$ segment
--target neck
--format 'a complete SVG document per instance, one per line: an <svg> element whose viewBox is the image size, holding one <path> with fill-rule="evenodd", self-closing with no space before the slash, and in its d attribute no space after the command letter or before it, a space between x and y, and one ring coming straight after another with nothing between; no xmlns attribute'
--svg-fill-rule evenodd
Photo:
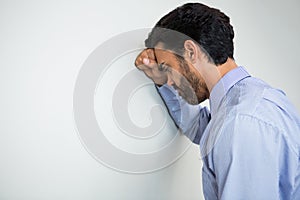
<svg viewBox="0 0 300 200"><path fill-rule="evenodd" d="M217 66L218 69L220 73L221 77L221 78L230 71L237 67L238 67L234 60L230 58L228 58L226 62L224 64Z"/></svg>
<svg viewBox="0 0 300 200"><path fill-rule="evenodd" d="M216 65L210 63L206 63L206 64L203 70L203 77L206 83L209 93L210 94L213 88L223 76L233 69L237 67L237 65L233 59L228 58L226 62L224 64L216 66Z"/></svg>

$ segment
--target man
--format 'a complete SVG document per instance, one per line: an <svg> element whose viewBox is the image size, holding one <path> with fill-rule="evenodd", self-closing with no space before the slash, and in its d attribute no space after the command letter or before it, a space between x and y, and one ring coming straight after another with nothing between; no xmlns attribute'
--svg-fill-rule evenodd
<svg viewBox="0 0 300 200"><path fill-rule="evenodd" d="M227 199L231 200L240 199L300 199L300 117L283 92L273 88L264 82L249 75L245 68L239 66L235 63L233 55L233 44L234 32L228 16L218 10L199 3L188 3L172 11L159 20L149 35L145 42L147 48L136 58L135 65L154 81L172 117L179 128L190 140L199 145L203 159L202 175L204 195L206 199ZM199 103L209 98L210 111L205 107L201 107Z"/></svg>

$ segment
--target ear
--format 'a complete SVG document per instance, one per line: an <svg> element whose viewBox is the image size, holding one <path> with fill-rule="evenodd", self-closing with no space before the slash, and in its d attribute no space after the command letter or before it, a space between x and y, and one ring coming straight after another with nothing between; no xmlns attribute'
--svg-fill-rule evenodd
<svg viewBox="0 0 300 200"><path fill-rule="evenodd" d="M194 41L190 40L186 40L184 43L185 52L185 56L187 60L188 60L193 64L195 64L197 61L198 56L199 52L198 51L198 47L196 43Z"/></svg>

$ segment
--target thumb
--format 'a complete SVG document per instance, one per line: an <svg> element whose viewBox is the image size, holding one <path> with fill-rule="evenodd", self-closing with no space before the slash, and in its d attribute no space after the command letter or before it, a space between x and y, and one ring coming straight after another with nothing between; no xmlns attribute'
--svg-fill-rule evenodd
<svg viewBox="0 0 300 200"><path fill-rule="evenodd" d="M147 58L143 58L143 64L148 65L150 64L150 60Z"/></svg>

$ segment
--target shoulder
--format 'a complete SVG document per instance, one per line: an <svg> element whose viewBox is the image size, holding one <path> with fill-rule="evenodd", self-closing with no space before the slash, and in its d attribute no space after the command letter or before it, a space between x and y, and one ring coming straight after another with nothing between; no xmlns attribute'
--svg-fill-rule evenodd
<svg viewBox="0 0 300 200"><path fill-rule="evenodd" d="M286 95L282 90L274 88L269 85L263 81L254 77L250 77L239 82L231 88L226 96L223 101L223 109L226 109L227 116L234 115L232 116L240 115L251 116L256 118L259 120L280 128L285 125L281 122L287 123L291 122L292 118L293 123L299 127L299 115L296 110L297 110L288 99ZM286 121L282 119L289 119Z"/></svg>
<svg viewBox="0 0 300 200"><path fill-rule="evenodd" d="M204 148L206 155L215 147L219 146L221 151L225 148L238 148L236 146L253 148L253 144L258 144L258 143L271 145L278 144L278 142L283 142L287 148L288 148L298 155L300 151L300 124L299 115L295 113L295 111L283 92L270 86L264 82L256 78L250 77L238 82L228 92L222 102L216 117L212 119L209 125L208 132L205 136L207 137L205 141Z"/></svg>
<svg viewBox="0 0 300 200"><path fill-rule="evenodd" d="M300 151L300 116L294 111L296 110L290 102L283 91L273 88L259 79L253 78L237 84L231 91L232 99L228 98L225 108L226 117L220 135L225 140L224 144L233 147L239 146L245 148L248 146L249 148L253 147L253 144L261 144L261 147L270 147L269 151L277 145L281 145L298 156Z"/></svg>

